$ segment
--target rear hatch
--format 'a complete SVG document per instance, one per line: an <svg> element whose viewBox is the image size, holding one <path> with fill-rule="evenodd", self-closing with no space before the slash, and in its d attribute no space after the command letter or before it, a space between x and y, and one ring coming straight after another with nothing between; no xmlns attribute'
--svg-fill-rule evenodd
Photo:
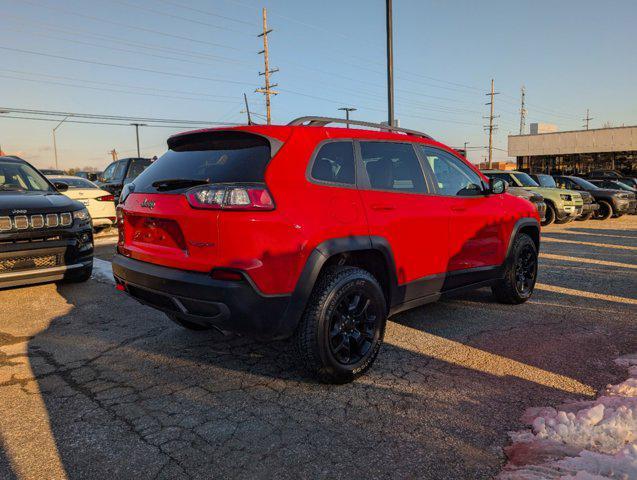
<svg viewBox="0 0 637 480"><path fill-rule="evenodd" d="M265 171L276 147L276 142L259 134L237 130L196 132L173 137L169 141L169 150L123 191L123 205L118 210L120 233L119 252L138 260L180 269L206 272L216 265L220 252L218 227L220 215L232 214L229 210L246 210L273 209L273 204L265 186Z"/></svg>

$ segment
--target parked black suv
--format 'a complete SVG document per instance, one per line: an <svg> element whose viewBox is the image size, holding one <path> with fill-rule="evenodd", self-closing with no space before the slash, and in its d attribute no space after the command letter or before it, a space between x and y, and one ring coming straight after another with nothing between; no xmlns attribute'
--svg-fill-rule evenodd
<svg viewBox="0 0 637 480"><path fill-rule="evenodd" d="M59 193L69 187L62 183L53 185L37 170L24 160L11 156L2 156L0 160L0 288L11 287L28 284L64 280L77 282L86 281L91 276L93 263L93 244L91 218L83 205Z"/></svg>
<svg viewBox="0 0 637 480"><path fill-rule="evenodd" d="M631 175L626 176L621 173L614 170L599 170L597 171L593 171L587 174L586 178L590 180L593 179L608 179L621 181L626 184L634 188L637 188L637 178L630 176Z"/></svg>
<svg viewBox="0 0 637 480"><path fill-rule="evenodd" d="M637 201L633 193L601 188L580 177L570 176L554 176L557 185L563 188L580 191L587 191L592 195L600 206L599 210L595 214L595 218L603 220L608 218L612 215L618 217L629 212Z"/></svg>
<svg viewBox="0 0 637 480"><path fill-rule="evenodd" d="M149 166L153 160L145 158L126 158L117 160L108 165L101 175L97 184L103 189L108 191L114 195L116 205L119 201L119 197L124 185L131 182Z"/></svg>
<svg viewBox="0 0 637 480"><path fill-rule="evenodd" d="M580 189L576 189L582 197L583 203L581 214L575 219L579 221L584 221L588 220L598 211L600 207L598 203L596 203L594 197L589 192ZM548 188L560 188L553 177L547 174L529 174L540 186Z"/></svg>

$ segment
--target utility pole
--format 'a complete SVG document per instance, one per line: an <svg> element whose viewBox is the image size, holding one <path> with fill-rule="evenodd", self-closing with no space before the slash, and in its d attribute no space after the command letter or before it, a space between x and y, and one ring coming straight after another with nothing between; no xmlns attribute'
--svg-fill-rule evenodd
<svg viewBox="0 0 637 480"><path fill-rule="evenodd" d="M278 86L277 84L270 84L270 75L279 71L279 69L277 68L270 70L269 63L268 34L272 32L272 29L267 29L267 12L265 7L262 11L263 23L263 32L257 36L259 37L263 37L263 50L257 53L264 55L264 72L259 72L259 75L265 75L265 87L256 89L256 93L263 93L266 97L266 113L267 125L271 124L271 95L276 95L279 93L271 89L272 88Z"/></svg>
<svg viewBox="0 0 637 480"><path fill-rule="evenodd" d="M489 131L488 159L488 168L491 169L492 165L493 138L493 132L497 129L497 125L494 124L494 119L500 117L494 115L494 96L500 93L494 91L494 78L491 81L491 88L490 93L485 94L490 97L490 102L485 103L485 105L490 105L489 125L484 127Z"/></svg>
<svg viewBox="0 0 637 480"><path fill-rule="evenodd" d="M248 102L246 94L244 92L243 97L244 95L244 100L247 116L248 125L252 125L254 123L252 123L250 111Z"/></svg>
<svg viewBox="0 0 637 480"><path fill-rule="evenodd" d="M468 158L468 154L467 145L471 142L466 141L464 143L465 158Z"/></svg>
<svg viewBox="0 0 637 480"><path fill-rule="evenodd" d="M586 117L581 120L585 122L586 123L582 126L587 130L589 130L589 126L590 120L592 120L595 118L590 117L589 110L588 108L586 111Z"/></svg>
<svg viewBox="0 0 637 480"><path fill-rule="evenodd" d="M112 150L108 152L111 156L112 157L112 161L114 161L118 160L118 154L116 150L114 149L112 149Z"/></svg>
<svg viewBox="0 0 637 480"><path fill-rule="evenodd" d="M52 130L53 142L54 148L55 166L57 170L58 168L58 155L57 151L56 134L56 130L68 119L70 115L66 115Z"/></svg>
<svg viewBox="0 0 637 480"><path fill-rule="evenodd" d="M388 126L394 126L394 102L393 69L393 37L392 0L386 0L386 17L387 53L387 78L388 100Z"/></svg>
<svg viewBox="0 0 637 480"><path fill-rule="evenodd" d="M520 129L519 133L520 135L524 135L526 118L527 111L525 107L525 88L523 85L521 88L521 97L520 120Z"/></svg>
<svg viewBox="0 0 637 480"><path fill-rule="evenodd" d="M141 158L140 150L139 133L139 127L142 126L147 126L147 124L139 123L131 123L132 126L135 126L136 135L137 153L137 158Z"/></svg>
<svg viewBox="0 0 637 480"><path fill-rule="evenodd" d="M341 111L345 111L346 119L346 124L347 128L350 128L349 119L350 121L350 112L356 111L358 109L351 107L342 107L337 110Z"/></svg>

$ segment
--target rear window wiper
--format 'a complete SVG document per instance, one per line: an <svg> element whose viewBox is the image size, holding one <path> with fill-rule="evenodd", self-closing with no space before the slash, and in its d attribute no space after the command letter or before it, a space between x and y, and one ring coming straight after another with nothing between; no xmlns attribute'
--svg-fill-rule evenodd
<svg viewBox="0 0 637 480"><path fill-rule="evenodd" d="M161 191L171 190L188 187L202 185L209 183L209 179L190 179L176 178L174 179L168 179L158 180L152 183L152 186L156 188Z"/></svg>

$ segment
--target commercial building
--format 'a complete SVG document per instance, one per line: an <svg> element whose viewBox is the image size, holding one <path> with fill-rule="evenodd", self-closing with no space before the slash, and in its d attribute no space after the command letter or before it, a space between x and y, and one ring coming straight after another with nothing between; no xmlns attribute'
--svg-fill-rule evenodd
<svg viewBox="0 0 637 480"><path fill-rule="evenodd" d="M620 127L558 132L542 133L526 135L512 135L508 137L508 155L517 159L517 169L535 173L551 173L560 174L587 173L594 170L616 170L628 175L637 175L637 126Z"/></svg>

